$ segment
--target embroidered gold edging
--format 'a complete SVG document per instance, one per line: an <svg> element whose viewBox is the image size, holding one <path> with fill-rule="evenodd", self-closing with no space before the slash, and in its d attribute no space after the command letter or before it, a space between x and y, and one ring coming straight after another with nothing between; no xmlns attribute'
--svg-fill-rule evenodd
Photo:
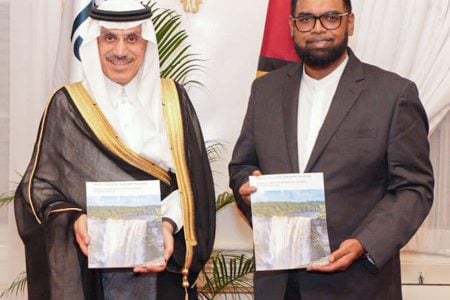
<svg viewBox="0 0 450 300"><path fill-rule="evenodd" d="M94 133L103 145L109 149L116 155L125 161L147 173L157 178L169 186L170 183L170 176L166 171L157 165L142 157L130 149L124 144L120 140L103 114L98 108L96 104L80 82L79 82L68 85L65 87L69 93L79 111Z"/></svg>
<svg viewBox="0 0 450 300"><path fill-rule="evenodd" d="M73 211L77 211L81 212L84 210L77 208L66 208L64 209L56 209L51 211L46 215L48 216L52 215L51 214L64 212Z"/></svg>
<svg viewBox="0 0 450 300"><path fill-rule="evenodd" d="M189 287L188 277L189 269L192 263L194 246L198 245L195 230L195 215L193 195L188 167L187 167L182 120L178 94L174 81L167 79L162 79L163 99L163 107L167 130L175 163L178 187L180 192L183 211L185 240L186 246L186 255L184 267L182 271L183 277L183 285L185 288Z"/></svg>
<svg viewBox="0 0 450 300"><path fill-rule="evenodd" d="M257 71L256 77L258 78L263 76L267 74L269 72L263 71Z"/></svg>
<svg viewBox="0 0 450 300"><path fill-rule="evenodd" d="M31 170L28 186L28 197L31 209L34 216L38 224L43 224L37 215L36 210L33 204L32 197L33 182L38 163L40 155L42 143L44 129L47 121L48 110L53 98L51 98L48 103L44 111L42 119L40 128L39 129L39 134L37 140L35 159L34 159L32 171Z"/></svg>

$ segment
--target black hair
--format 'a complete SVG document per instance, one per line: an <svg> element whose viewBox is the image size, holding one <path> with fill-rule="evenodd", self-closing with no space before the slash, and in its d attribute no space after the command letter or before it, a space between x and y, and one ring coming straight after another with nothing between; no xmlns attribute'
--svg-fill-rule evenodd
<svg viewBox="0 0 450 300"><path fill-rule="evenodd" d="M342 0L347 11L347 12L351 12L352 10L351 0ZM299 0L291 0L291 15L294 16L296 7Z"/></svg>

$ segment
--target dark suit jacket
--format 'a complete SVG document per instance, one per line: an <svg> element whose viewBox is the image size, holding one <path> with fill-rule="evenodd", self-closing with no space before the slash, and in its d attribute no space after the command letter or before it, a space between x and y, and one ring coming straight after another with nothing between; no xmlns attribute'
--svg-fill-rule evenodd
<svg viewBox="0 0 450 300"><path fill-rule="evenodd" d="M302 271L298 275L302 299L401 299L399 250L406 244L423 221L432 205L434 181L429 157L428 130L427 118L414 83L395 74L361 62L349 51L350 57L319 133L305 172L324 172L324 177L328 228L331 250L335 251L344 240L354 238L359 240L375 262L377 272L369 272L370 268L362 267L369 262L362 259L354 263L347 271L333 274L313 274ZM254 81L244 123L229 166L230 182L240 208L249 219L251 215L249 207L244 204L237 191L255 169L259 169L263 174L298 173L298 150L297 123L299 88L302 71L302 64L290 64Z"/></svg>

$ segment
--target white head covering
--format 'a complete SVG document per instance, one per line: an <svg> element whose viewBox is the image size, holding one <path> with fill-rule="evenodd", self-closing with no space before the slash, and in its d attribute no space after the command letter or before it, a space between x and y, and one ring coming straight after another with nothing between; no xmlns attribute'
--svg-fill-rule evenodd
<svg viewBox="0 0 450 300"><path fill-rule="evenodd" d="M89 17L86 21L86 33L80 52L84 83L108 120L125 143L125 135L134 133L124 132L119 125L117 113L113 108L105 83L105 76L102 70L99 55L97 39L102 27L110 29L129 29L141 25L142 38L148 41L144 60L140 70L136 76L137 82L137 97L143 109L145 117L141 125L145 128L139 153L166 169L174 167L169 149L162 109L162 102L159 58L155 31L150 18L136 21L119 22L101 21ZM101 11L123 12L141 10L145 7L137 0L109 0L102 3L96 8Z"/></svg>

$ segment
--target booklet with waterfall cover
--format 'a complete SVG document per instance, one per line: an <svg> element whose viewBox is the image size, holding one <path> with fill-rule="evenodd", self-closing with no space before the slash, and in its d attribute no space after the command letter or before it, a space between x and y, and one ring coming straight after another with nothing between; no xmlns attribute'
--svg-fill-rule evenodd
<svg viewBox="0 0 450 300"><path fill-rule="evenodd" d="M258 189L251 197L251 201L256 271L304 268L312 264L328 265L328 258L330 254L329 240L327 227L323 173L305 173L301 174L285 174L250 176L249 184Z"/></svg>
<svg viewBox="0 0 450 300"><path fill-rule="evenodd" d="M164 263L160 185L158 180L148 181L86 182L87 204L88 232L90 239L88 258L88 268L122 268L138 266L162 265Z"/></svg>

